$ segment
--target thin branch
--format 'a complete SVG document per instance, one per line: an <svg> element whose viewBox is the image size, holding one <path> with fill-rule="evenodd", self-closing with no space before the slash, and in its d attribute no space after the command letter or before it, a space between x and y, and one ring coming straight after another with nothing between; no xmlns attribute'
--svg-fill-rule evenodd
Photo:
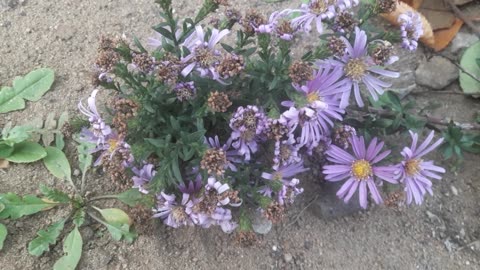
<svg viewBox="0 0 480 270"><path fill-rule="evenodd" d="M116 195L101 195L103 196L98 196L94 197L87 201L87 203L88 203L95 201L102 200L114 199L118 199L118 196Z"/></svg>
<svg viewBox="0 0 480 270"><path fill-rule="evenodd" d="M444 0L452 9L456 16L463 21L475 32L478 37L480 37L480 29L467 17L465 15L452 1L453 0Z"/></svg>
<svg viewBox="0 0 480 270"><path fill-rule="evenodd" d="M444 118L442 119L427 115L423 116L420 115L419 118L433 125L448 126L450 125L452 121L455 126L461 129L466 130L480 130L480 124L474 123L463 123L451 120ZM396 116L392 112L387 110L370 107L361 108L355 107L351 107L352 110L363 112L374 113L383 116Z"/></svg>

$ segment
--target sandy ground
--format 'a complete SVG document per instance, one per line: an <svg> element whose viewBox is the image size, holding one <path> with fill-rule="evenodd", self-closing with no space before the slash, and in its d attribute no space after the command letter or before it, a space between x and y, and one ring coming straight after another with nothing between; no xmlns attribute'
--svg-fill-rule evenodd
<svg viewBox="0 0 480 270"><path fill-rule="evenodd" d="M395 209L372 207L367 211L344 217L333 218L320 215L316 202L296 220L296 215L316 194L324 194L325 187L314 183L314 176L304 180L307 190L289 213L289 217L282 225L278 225L253 248L243 248L233 244L233 238L216 229L208 230L189 228L174 230L157 223L131 245L111 240L107 232L95 226L87 226L81 229L85 244L83 257L78 269L436 269L480 269L479 245L466 245L480 238L479 195L480 157L467 155L463 167L455 173L449 171L443 180L435 185L435 193L423 206ZM9 85L15 76L25 74L37 67L50 67L56 71L56 81L52 90L36 103L28 103L25 110L0 116L0 126L9 121L19 124L39 115L67 110L73 115L78 114L76 107L79 99L88 96L91 90L89 75L100 35L125 35L130 39L134 34L144 41L152 32L149 27L159 22L158 9L153 0L90 0L76 1L28 0L8 10L0 9L0 85ZM0 255L1 270L26 269L49 269L61 253L61 245L56 246L51 254L36 258L28 254L27 245L37 230L42 228L60 214L54 212L7 223L10 234ZM39 183L59 184L41 164L16 165L0 173L0 193L11 191L23 194L36 192ZM465 97L440 95L441 109L438 114L468 121L472 113L480 110L480 104ZM292 1L274 4L256 0L248 1L235 1L235 7L243 10L252 7L266 13L277 8L293 5ZM190 14L199 6L200 0L175 1L177 13ZM98 189L111 184L98 173L90 178L89 187ZM434 95L418 97L424 101L439 97ZM440 164L449 168L447 161Z"/></svg>

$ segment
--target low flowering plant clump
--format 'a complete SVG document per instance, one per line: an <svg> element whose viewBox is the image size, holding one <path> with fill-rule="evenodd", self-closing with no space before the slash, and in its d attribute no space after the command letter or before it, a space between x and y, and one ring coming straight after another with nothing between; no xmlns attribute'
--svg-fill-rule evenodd
<svg viewBox="0 0 480 270"><path fill-rule="evenodd" d="M369 196L376 205L384 202L386 185L392 185L405 194L405 203L421 204L426 194L433 192L432 179L439 180L444 170L425 157L443 143L442 139L434 140L433 130L423 142L421 132L427 122L410 114L414 107L411 102L405 103L388 90L400 73L389 68L397 59L396 50L415 50L422 33L421 21L416 19L416 14L403 14L399 19L402 26L392 32L372 27L370 17L395 10L396 1L320 0L306 1L297 8L275 11L268 17L255 11L239 12L225 1L206 0L195 18L178 19L174 16L171 0L156 0L162 9L162 22L153 27L155 34L148 41L148 51L136 38L131 45L126 40L103 38L95 66L97 90L93 91L86 104L78 105L91 124L80 132L80 140L96 144L94 151L100 153L95 164L103 167L122 188L129 185L154 200L152 215L171 227L192 226L208 227L219 226L224 232L250 232L253 208L272 221L279 221L287 209L304 190L307 159L312 166L322 166L326 182L344 182L336 194L347 203L357 192L361 208L368 208ZM390 151L377 136L409 132L413 143L398 151ZM307 35L319 36L314 49L296 60L292 56L292 48L302 45L301 38ZM98 91L113 91L115 102L122 100L121 105L110 107L102 116L97 107ZM224 16L205 24L205 19L216 10L224 12ZM115 121L109 121L108 111Z"/></svg>

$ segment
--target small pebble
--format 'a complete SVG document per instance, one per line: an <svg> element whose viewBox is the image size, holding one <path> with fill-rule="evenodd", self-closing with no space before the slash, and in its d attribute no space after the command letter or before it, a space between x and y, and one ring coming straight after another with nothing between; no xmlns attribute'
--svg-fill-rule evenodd
<svg viewBox="0 0 480 270"><path fill-rule="evenodd" d="M277 251L277 246L273 245L275 246L272 246L272 250L275 251Z"/></svg>
<svg viewBox="0 0 480 270"><path fill-rule="evenodd" d="M76 169L73 171L73 175L75 176L79 176L80 174L80 170Z"/></svg>
<svg viewBox="0 0 480 270"><path fill-rule="evenodd" d="M451 188L450 186L453 195L456 196L458 195L458 191L457 188L452 185Z"/></svg>
<svg viewBox="0 0 480 270"><path fill-rule="evenodd" d="M290 253L286 253L285 255L284 253L284 260L286 263L290 263L293 259L293 257Z"/></svg>

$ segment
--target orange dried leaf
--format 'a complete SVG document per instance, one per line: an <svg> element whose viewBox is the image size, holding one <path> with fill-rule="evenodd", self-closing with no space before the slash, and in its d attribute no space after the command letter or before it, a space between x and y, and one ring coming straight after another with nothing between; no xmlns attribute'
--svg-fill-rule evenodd
<svg viewBox="0 0 480 270"><path fill-rule="evenodd" d="M398 2L396 9L392 12L387 14L380 14L381 16L394 25L399 26L398 17L402 14L410 11L413 12L417 12L410 6L402 2ZM424 34L420 37L420 41L427 46L432 47L435 43L435 39L432 28L430 24L424 16L420 12L419 14L422 21L423 29Z"/></svg>
<svg viewBox="0 0 480 270"><path fill-rule="evenodd" d="M421 5L423 1L424 0L399 0L407 4L415 9L418 9Z"/></svg>
<svg viewBox="0 0 480 270"><path fill-rule="evenodd" d="M455 36L463 24L463 20L457 19L456 20L452 27L442 30L438 30L434 32L435 39L435 43L432 47L435 51L439 51L444 49L451 41Z"/></svg>

